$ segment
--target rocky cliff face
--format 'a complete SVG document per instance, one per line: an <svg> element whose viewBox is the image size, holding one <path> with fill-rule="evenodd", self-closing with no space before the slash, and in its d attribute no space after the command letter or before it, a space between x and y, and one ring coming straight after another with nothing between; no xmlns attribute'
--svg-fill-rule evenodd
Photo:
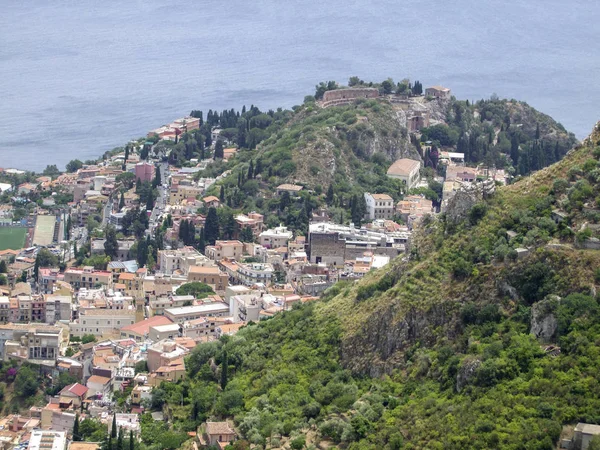
<svg viewBox="0 0 600 450"><path fill-rule="evenodd" d="M465 219L470 211L476 204L481 202L495 193L495 184L493 180L487 180L477 183L469 183L462 186L450 200L446 209L446 215L448 220L454 223L458 223Z"/></svg>
<svg viewBox="0 0 600 450"><path fill-rule="evenodd" d="M343 342L341 352L343 364L354 371L376 377L389 374L403 362L405 352L417 343L422 346L433 345L440 337L440 331L446 339L452 340L456 337L460 329L456 320L456 307L449 302L426 309L411 308L404 312L399 312L397 306L390 303L389 307L370 315L360 333L352 336Z"/></svg>
<svg viewBox="0 0 600 450"><path fill-rule="evenodd" d="M549 295L541 301L534 304L531 310L531 326L530 333L536 337L541 343L551 343L555 341L558 325L557 319L555 313L560 302L560 297L555 295Z"/></svg>

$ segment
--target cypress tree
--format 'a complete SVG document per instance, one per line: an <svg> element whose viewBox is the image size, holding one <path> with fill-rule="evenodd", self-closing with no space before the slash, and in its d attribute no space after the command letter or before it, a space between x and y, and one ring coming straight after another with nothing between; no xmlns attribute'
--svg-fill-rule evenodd
<svg viewBox="0 0 600 450"><path fill-rule="evenodd" d="M161 185L162 184L161 173L159 169L156 169L155 174L155 176L153 182L153 187L157 187Z"/></svg>
<svg viewBox="0 0 600 450"><path fill-rule="evenodd" d="M326 200L327 204L331 206L332 203L334 198L334 191L333 184L330 184L326 195Z"/></svg>
<svg viewBox="0 0 600 450"><path fill-rule="evenodd" d="M537 123L536 128L535 139L538 140L540 139L540 128L539 123Z"/></svg>
<svg viewBox="0 0 600 450"><path fill-rule="evenodd" d="M206 244L205 239L204 227L200 230L200 234L198 244L198 248L201 253L204 253Z"/></svg>
<svg viewBox="0 0 600 450"><path fill-rule="evenodd" d="M76 414L73 427L73 433L72 431L73 437L73 441L80 441L81 439L79 432L79 414Z"/></svg>
<svg viewBox="0 0 600 450"><path fill-rule="evenodd" d="M254 171L254 178L262 172L262 162L260 158L257 161Z"/></svg>
<svg viewBox="0 0 600 450"><path fill-rule="evenodd" d="M248 180L253 179L254 175L254 169L253 162L254 161L250 160L247 177Z"/></svg>
<svg viewBox="0 0 600 450"><path fill-rule="evenodd" d="M121 211L125 205L124 193L122 192L120 198L118 207Z"/></svg>
<svg viewBox="0 0 600 450"><path fill-rule="evenodd" d="M220 384L222 389L224 390L227 384L228 380L228 356L227 351L223 351L223 357L221 365L221 375Z"/></svg>
<svg viewBox="0 0 600 450"><path fill-rule="evenodd" d="M148 197L146 205L146 210L151 211L154 207L154 200L152 192L151 191L148 195Z"/></svg>
<svg viewBox="0 0 600 450"><path fill-rule="evenodd" d="M135 450L135 442L133 432L134 431L130 430L129 437L129 450Z"/></svg>
<svg viewBox="0 0 600 450"><path fill-rule="evenodd" d="M117 443L117 450L124 450L123 445L123 430L121 426L119 429Z"/></svg>
<svg viewBox="0 0 600 450"><path fill-rule="evenodd" d="M117 431L116 418L116 414L113 414L113 418L111 432L111 439L117 437Z"/></svg>
<svg viewBox="0 0 600 450"><path fill-rule="evenodd" d="M512 160L514 168L515 167L516 168L518 164L519 152L519 144L518 139L516 134L513 134L511 138L511 145L510 156Z"/></svg>
<svg viewBox="0 0 600 450"><path fill-rule="evenodd" d="M219 234L219 221L215 207L211 207L208 212L205 223L205 227L204 232L205 236L205 240L209 245L213 245L218 238Z"/></svg>
<svg viewBox="0 0 600 450"><path fill-rule="evenodd" d="M220 190L219 198L221 203L224 203L225 199L225 192L224 185L221 185Z"/></svg>
<svg viewBox="0 0 600 450"><path fill-rule="evenodd" d="M214 159L220 158L222 159L224 155L223 149L224 147L223 142L220 138L215 144Z"/></svg>

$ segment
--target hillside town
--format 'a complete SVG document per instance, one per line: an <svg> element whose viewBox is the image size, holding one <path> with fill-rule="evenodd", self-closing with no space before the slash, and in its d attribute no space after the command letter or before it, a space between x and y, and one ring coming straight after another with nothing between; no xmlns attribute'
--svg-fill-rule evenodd
<svg viewBox="0 0 600 450"><path fill-rule="evenodd" d="M134 141L103 160L54 176L43 175L20 185L0 184L11 201L0 206L1 231L13 231L24 239L22 247L0 249L3 282L0 286L0 358L9 371L25 365L36 368L49 386L42 402L0 418L2 448L49 448L39 442L54 442L55 448L62 448L73 439L70 449L97 448L77 441L79 421L92 419L110 430L115 424L120 431L136 437L140 432L140 415L157 402L152 393L163 384L185 379L187 358L199 343L213 342L236 333L242 327L316 299L337 282L359 280L369 272L410 254L412 233L426 217L443 212L459 188L488 179L504 185L509 174L486 166L466 167L464 153L440 150L438 163L445 167L445 176L434 175L434 181L444 188L437 202L422 193L430 186L421 159L401 158L390 164L386 176L401 185L400 201L387 194L363 192L360 223L337 220L327 205L311 211L306 231L276 223L254 210L242 211L229 218L228 231L208 237L210 229L228 200L213 194L230 170L204 177L205 169L213 164L219 150L224 161L235 159L239 149L231 146L218 127L212 128L213 141L204 158L192 158L185 167L172 163L159 144L164 141L177 141L200 126L199 118L188 116L149 132L146 140ZM199 446L219 445L236 439L232 423L207 421L196 436ZM311 189L298 180L276 186L271 198L293 202ZM408 114L406 126L415 133L430 122L425 113ZM342 89L324 98L323 108L348 102ZM450 95L448 88L428 88L428 95L444 99ZM37 198L37 206L24 216L17 205L26 204ZM19 175L18 169L2 169L4 176ZM424 152L431 151L432 142L423 142ZM161 421L161 413L154 412L153 419ZM58 199L65 196L70 199L66 204Z"/></svg>

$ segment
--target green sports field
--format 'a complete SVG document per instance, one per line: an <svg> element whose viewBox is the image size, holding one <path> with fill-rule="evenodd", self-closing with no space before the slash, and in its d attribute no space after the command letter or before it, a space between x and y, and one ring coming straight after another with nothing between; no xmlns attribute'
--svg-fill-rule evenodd
<svg viewBox="0 0 600 450"><path fill-rule="evenodd" d="M27 232L27 228L21 227L0 227L0 250L11 249L15 249L15 250L23 248L25 245L25 240Z"/></svg>

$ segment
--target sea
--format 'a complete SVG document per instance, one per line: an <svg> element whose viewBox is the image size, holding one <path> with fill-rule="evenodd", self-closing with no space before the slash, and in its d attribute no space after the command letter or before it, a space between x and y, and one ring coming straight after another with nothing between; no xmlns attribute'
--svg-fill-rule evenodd
<svg viewBox="0 0 600 450"><path fill-rule="evenodd" d="M265 110L301 104L305 95L313 94L316 83L332 79L345 84L351 75L379 82L387 78L420 80L425 87L439 84L450 88L458 98L476 100L494 95L522 100L555 118L579 138L587 136L600 116L600 51L600 2L591 0L403 0L342 1L338 0L203 0L197 1L167 0L3 0L0 18L0 166L42 171L49 163L63 168L70 159L93 159L195 109L231 109L253 104Z"/></svg>

